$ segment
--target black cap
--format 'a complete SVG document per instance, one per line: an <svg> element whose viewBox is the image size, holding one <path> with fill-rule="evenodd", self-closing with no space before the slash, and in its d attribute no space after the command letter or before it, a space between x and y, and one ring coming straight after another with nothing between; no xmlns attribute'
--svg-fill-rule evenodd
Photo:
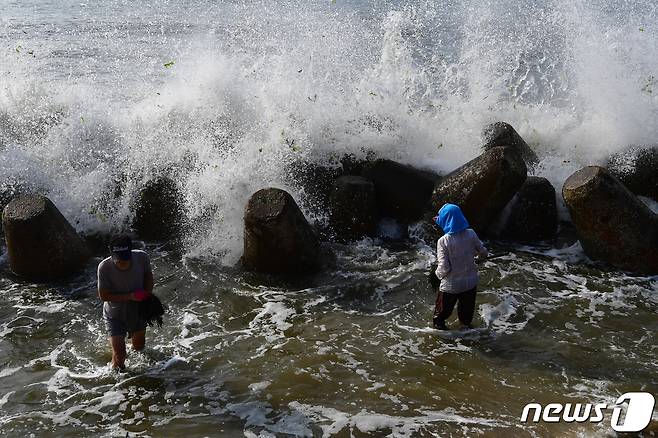
<svg viewBox="0 0 658 438"><path fill-rule="evenodd" d="M120 260L126 261L131 260L132 254L132 241L130 237L126 235L121 235L113 238L110 244L109 248L112 256Z"/></svg>

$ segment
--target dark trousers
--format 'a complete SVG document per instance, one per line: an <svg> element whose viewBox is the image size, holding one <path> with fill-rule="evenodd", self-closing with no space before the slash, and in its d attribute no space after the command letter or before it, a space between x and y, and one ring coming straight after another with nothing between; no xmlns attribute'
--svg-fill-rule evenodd
<svg viewBox="0 0 658 438"><path fill-rule="evenodd" d="M436 302L433 320L435 326L444 326L446 321L452 313L456 303L458 303L458 316L461 323L468 326L471 324L474 315L476 300L476 287L467 291L456 294L452 294L439 291Z"/></svg>

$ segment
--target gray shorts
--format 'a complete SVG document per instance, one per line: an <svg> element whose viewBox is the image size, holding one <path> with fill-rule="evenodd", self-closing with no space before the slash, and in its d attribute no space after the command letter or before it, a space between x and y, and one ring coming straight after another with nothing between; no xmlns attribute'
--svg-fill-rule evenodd
<svg viewBox="0 0 658 438"><path fill-rule="evenodd" d="M142 331L146 329L147 325L146 321L138 319L133 327L129 327L125 320L114 318L104 318L106 329L109 336L121 336L131 338L132 333Z"/></svg>

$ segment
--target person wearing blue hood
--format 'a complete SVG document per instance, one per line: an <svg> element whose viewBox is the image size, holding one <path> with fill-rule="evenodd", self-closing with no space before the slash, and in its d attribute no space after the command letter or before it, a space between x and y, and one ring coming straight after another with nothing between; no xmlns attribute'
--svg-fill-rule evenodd
<svg viewBox="0 0 658 438"><path fill-rule="evenodd" d="M453 204L444 204L434 219L435 223L440 226L444 233L437 243L437 262L436 275L440 280L440 284L433 319L434 327L441 330L447 330L445 321L450 317L456 303L458 303L458 316L460 321L465 327L472 328L471 324L475 309L478 278L478 271L475 262L476 257L487 258L488 252L475 232L469 225L460 208Z"/></svg>

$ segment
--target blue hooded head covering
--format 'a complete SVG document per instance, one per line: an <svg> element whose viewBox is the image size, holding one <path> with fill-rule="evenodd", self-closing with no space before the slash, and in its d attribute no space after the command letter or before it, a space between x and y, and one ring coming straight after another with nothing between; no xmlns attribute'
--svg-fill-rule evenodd
<svg viewBox="0 0 658 438"><path fill-rule="evenodd" d="M469 228L469 225L460 208L454 204L446 204L441 207L435 219L436 224L441 227L445 234L454 234Z"/></svg>

